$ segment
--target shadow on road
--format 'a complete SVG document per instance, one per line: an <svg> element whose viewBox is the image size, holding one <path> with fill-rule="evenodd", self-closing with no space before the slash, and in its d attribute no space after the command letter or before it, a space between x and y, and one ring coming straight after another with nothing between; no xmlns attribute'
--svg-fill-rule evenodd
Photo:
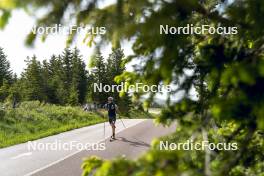
<svg viewBox="0 0 264 176"><path fill-rule="evenodd" d="M117 140L128 143L131 145L136 146L136 147L141 146L148 147L149 149L150 145L142 141L140 141L136 139L136 141L129 140L123 137L117 137Z"/></svg>

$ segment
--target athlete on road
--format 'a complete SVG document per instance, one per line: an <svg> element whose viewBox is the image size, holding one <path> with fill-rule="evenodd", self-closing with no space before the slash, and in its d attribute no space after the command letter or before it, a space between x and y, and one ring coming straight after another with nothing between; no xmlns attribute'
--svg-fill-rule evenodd
<svg viewBox="0 0 264 176"><path fill-rule="evenodd" d="M117 105L113 102L113 98L112 97L108 97L108 103L106 105L107 111L108 109L108 114L109 122L112 128L112 134L111 139L113 139L114 141L115 137L115 131L116 125L115 127L116 118L116 114L118 110L118 109Z"/></svg>

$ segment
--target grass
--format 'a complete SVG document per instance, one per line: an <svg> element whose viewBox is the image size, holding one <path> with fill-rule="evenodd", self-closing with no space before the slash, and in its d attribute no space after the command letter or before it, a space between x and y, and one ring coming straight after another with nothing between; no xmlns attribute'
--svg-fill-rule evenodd
<svg viewBox="0 0 264 176"><path fill-rule="evenodd" d="M0 148L2 148L21 143L53 135L67 131L103 122L105 119L101 117L102 115L106 117L108 113L104 110L98 111L98 113L87 112L83 111L80 107L62 106L47 104L40 103L39 101L32 101L30 102L24 102L20 104L18 108L14 109L10 108L3 110L1 109L2 105L0 103ZM134 118L138 119L147 118L153 118L153 116L149 113L134 109L129 111L129 117L120 116L123 118Z"/></svg>
<svg viewBox="0 0 264 176"><path fill-rule="evenodd" d="M138 110L134 109L133 109L129 111L129 117L127 118L138 119L144 119L148 118L146 119L151 119L155 118L154 115L145 111Z"/></svg>
<svg viewBox="0 0 264 176"><path fill-rule="evenodd" d="M90 112L84 112L80 107L60 106L45 104L45 105L39 102L35 101L36 102L26 102L22 103L19 107L14 110L12 109L0 110L0 148L1 148L41 138L56 134L78 128L99 123L105 120L98 115Z"/></svg>
<svg viewBox="0 0 264 176"><path fill-rule="evenodd" d="M119 113L117 117L117 118L134 119L153 119L157 116L161 114L160 113L156 113L148 112L142 110L136 109L131 109L128 113L128 115L123 115L122 113L119 117ZM99 109L101 110L97 110L97 114L100 116L108 117L107 116L107 111L104 109Z"/></svg>

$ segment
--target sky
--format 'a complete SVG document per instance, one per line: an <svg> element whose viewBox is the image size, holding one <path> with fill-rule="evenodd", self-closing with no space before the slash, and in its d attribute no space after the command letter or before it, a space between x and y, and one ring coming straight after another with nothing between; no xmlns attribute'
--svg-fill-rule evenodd
<svg viewBox="0 0 264 176"><path fill-rule="evenodd" d="M66 46L66 40L67 36L62 34L58 35L53 35L48 37L44 43L38 38L32 48L30 48L25 45L25 40L27 35L31 30L35 23L35 19L27 14L22 10L16 10L12 12L12 16L4 30L0 30L0 47L2 47L11 65L11 70L19 76L23 71L26 67L26 61L27 56L31 56L36 55L38 60L41 61L49 58L53 55L61 54ZM77 40L73 43L71 47L77 47L82 55L84 60L88 65L89 59L93 53L93 48L88 47L84 42L83 44L84 34L80 34L77 38ZM133 54L130 44L124 43L122 47L126 56ZM111 46L107 46L102 50L102 54L106 59L111 52ZM130 72L132 69L132 65L137 63L132 63L126 67ZM159 95L159 99L165 99L164 95ZM107 3L113 2L113 0L108 0ZM178 96L174 96L173 99L178 99ZM104 6L108 4L103 4Z"/></svg>
<svg viewBox="0 0 264 176"><path fill-rule="evenodd" d="M10 60L11 68L15 74L20 75L21 73L26 67L25 59L29 56L37 55L38 60L43 61L41 60L49 59L51 55L55 54L56 55L61 54L66 46L66 35L61 34L49 36L45 42L43 42L39 39L36 40L35 45L31 48L25 46L25 40L27 35L31 30L35 23L35 19L27 14L22 10L16 10L12 12L12 16L4 30L0 30L0 47L3 48L9 62ZM80 51L83 56L84 61L89 64L89 59L93 52L93 48L88 47L84 42L83 44L84 34L80 34L76 41L72 45L71 47L77 47ZM111 46L106 46L102 53L105 58L110 54L111 50ZM123 47L125 55L129 55L133 53L131 49L127 44ZM104 2L100 6L108 5L114 2L113 0L108 1Z"/></svg>

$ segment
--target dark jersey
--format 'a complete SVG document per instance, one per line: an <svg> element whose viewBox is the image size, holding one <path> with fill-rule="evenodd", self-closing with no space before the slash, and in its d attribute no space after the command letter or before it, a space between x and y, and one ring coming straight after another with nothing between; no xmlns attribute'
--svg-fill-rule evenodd
<svg viewBox="0 0 264 176"><path fill-rule="evenodd" d="M107 104L108 116L111 117L115 117L116 115L116 105L113 103L109 103Z"/></svg>

